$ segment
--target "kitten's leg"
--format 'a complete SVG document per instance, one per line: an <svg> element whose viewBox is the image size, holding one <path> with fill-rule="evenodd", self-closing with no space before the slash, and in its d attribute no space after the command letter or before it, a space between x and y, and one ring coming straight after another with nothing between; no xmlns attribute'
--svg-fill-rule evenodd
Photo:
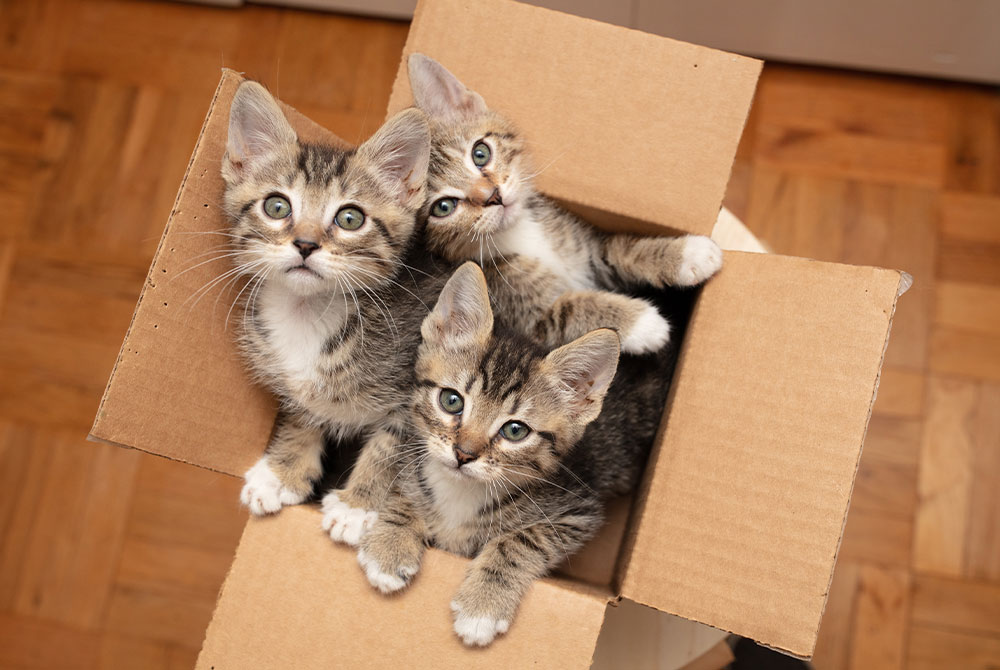
<svg viewBox="0 0 1000 670"><path fill-rule="evenodd" d="M543 576L555 567L568 555L580 548L593 534L602 521L599 514L586 514L579 516L538 523L499 535L488 542L473 561L451 604L456 634L468 645L487 646L496 636L507 631L524 594L534 580Z"/></svg>
<svg viewBox="0 0 1000 670"><path fill-rule="evenodd" d="M264 455L245 475L245 484L241 492L241 501L256 515L276 513L282 506L300 504L311 494L314 484L322 475L322 456L324 445L323 429L298 422L294 416L285 415L280 418L275 434Z"/></svg>
<svg viewBox="0 0 1000 670"><path fill-rule="evenodd" d="M709 237L695 235L687 235L676 237L647 237L622 234L604 236L602 244L602 257L612 271L627 283L639 283L660 286L666 285L682 287L700 284L716 273L722 267L722 250Z"/></svg>
<svg viewBox="0 0 1000 670"><path fill-rule="evenodd" d="M384 594L390 594L407 586L418 571L425 547L426 528L410 502L396 486L380 509L378 520L372 528L361 540L358 552L358 561L371 584Z"/></svg>
<svg viewBox="0 0 1000 670"><path fill-rule="evenodd" d="M670 326L653 305L643 300L605 291L566 291L565 281L535 259L512 256L503 262L485 265L484 270L495 314L499 314L523 332L534 335L540 342L553 348L567 343L597 328L606 327L616 329L622 338L622 350L628 353L639 354L657 351L669 341Z"/></svg>
<svg viewBox="0 0 1000 670"><path fill-rule="evenodd" d="M535 325L535 336L548 347L561 346L597 328L613 328L620 334L622 352L634 354L642 354L656 351L666 345L670 336L670 325L652 304L644 300L606 291L572 291L562 295L548 308Z"/></svg>
<svg viewBox="0 0 1000 670"><path fill-rule="evenodd" d="M322 502L322 527L329 532L332 539L356 547L364 534L370 530L378 519L378 510L389 493L390 489L406 460L400 438L388 430L378 430L364 445L352 470L345 488L332 490L325 495Z"/></svg>

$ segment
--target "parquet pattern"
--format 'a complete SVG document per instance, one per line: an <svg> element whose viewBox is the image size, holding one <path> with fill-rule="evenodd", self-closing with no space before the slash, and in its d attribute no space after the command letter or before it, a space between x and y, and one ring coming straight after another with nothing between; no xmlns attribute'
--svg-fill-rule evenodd
<svg viewBox="0 0 1000 670"><path fill-rule="evenodd" d="M237 505L238 481L149 456L84 441L222 65L258 77L298 109L350 140L366 137L382 116L407 30L406 24L258 6L232 10L174 3L48 0L0 0L0 393L0 668L191 668L246 515ZM996 668L1000 663L1000 93L987 88L775 65L766 67L726 201L775 252L903 268L916 276L914 288L901 300L816 658L817 669Z"/></svg>

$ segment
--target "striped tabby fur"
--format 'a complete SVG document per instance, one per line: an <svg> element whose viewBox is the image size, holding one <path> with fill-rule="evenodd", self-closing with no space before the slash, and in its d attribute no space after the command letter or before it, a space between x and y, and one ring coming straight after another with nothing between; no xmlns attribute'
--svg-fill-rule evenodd
<svg viewBox="0 0 1000 670"><path fill-rule="evenodd" d="M505 117L487 107L481 96L469 90L442 65L419 53L409 58L409 77L416 104L429 115L433 143L428 175L428 199L420 217L426 221L426 242L433 251L452 261L475 260L505 277L502 285L490 280L494 299L500 304L526 307L517 320L553 346L599 326L613 327L621 335L623 352L640 354L660 349L669 339L669 325L650 302L609 293L644 286L693 286L706 280L720 268L723 254L711 240L703 236L655 237L603 233L536 192L525 140ZM529 304L523 295L536 293L542 280L548 284L538 302ZM487 146L486 163L478 165L473 153L480 144ZM455 203L445 215L436 215L435 205L443 200ZM521 264L535 260L526 270ZM539 267L548 273L539 277Z"/></svg>
<svg viewBox="0 0 1000 670"><path fill-rule="evenodd" d="M405 463L371 530L361 541L358 558L371 584L387 594L405 587L418 570L424 547L429 543L474 559L452 603L455 631L467 644L484 645L508 629L525 590L584 544L601 526L605 499L631 490L637 481L660 420L674 356L666 350L652 357L619 359L618 335L608 329L596 330L550 352L533 341L494 322L483 274L475 263L466 263L451 277L423 326L416 369L418 385L411 408L416 445L396 456ZM505 437L502 426L516 420L531 431L516 441ZM449 412L441 393L456 393L464 403L459 413Z"/></svg>
<svg viewBox="0 0 1000 670"><path fill-rule="evenodd" d="M281 404L279 423L263 458L247 472L242 499L254 514L276 513L282 505L300 503L309 496L321 475L324 440L359 436L370 445L345 491L332 492L334 512L325 520L333 533L355 541L372 515L365 512L388 485L377 480L378 469L364 466L397 447L406 426L420 324L445 280L441 273L420 265L425 254L411 252L416 213L423 200L430 139L424 114L413 108L398 114L355 151L301 143L270 94L256 82L243 82L232 100L226 157L221 168L226 184L224 203L231 222L232 255L237 271L249 278L247 322L240 344L257 379L277 394ZM361 227L337 223L347 207L364 216ZM278 219L268 213L266 203L272 196L285 199Z"/></svg>

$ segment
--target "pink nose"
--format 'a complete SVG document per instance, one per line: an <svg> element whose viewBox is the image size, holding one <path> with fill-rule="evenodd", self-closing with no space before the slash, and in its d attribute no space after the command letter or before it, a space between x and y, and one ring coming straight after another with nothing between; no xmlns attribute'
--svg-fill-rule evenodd
<svg viewBox="0 0 1000 670"><path fill-rule="evenodd" d="M480 180L471 188L468 198L472 203L478 206L485 206L498 205L502 204L502 199L498 187L485 178Z"/></svg>

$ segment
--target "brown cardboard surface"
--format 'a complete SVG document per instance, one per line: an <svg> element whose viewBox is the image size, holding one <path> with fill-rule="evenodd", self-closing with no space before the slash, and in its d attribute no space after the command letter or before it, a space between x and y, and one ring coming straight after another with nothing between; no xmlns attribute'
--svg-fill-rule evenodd
<svg viewBox="0 0 1000 670"><path fill-rule="evenodd" d="M885 348L901 275L898 271L824 263L804 259L734 252L726 254L724 270L704 288L691 320L668 405L666 428L649 464L624 568L622 593L626 598L746 636L797 655L811 655L825 602Z"/></svg>
<svg viewBox="0 0 1000 670"><path fill-rule="evenodd" d="M333 544L319 528L320 513L313 507L292 507L273 517L249 521L221 595L196 666L201 670L317 668L425 668L434 669L480 667L507 668L588 668L611 594L583 589L555 580L540 580L528 593L510 630L485 649L466 648L452 632L449 603L462 578L467 561L434 549L427 551L421 571L408 589L391 598L377 593L368 583L356 561L354 550Z"/></svg>
<svg viewBox="0 0 1000 670"><path fill-rule="evenodd" d="M566 203L579 206L593 223L654 233L652 224L709 235L714 225L761 66L760 61L507 0L422 0L417 6L389 106L389 114L413 103L407 78L406 57L418 51L437 59L471 88L483 95L487 103L510 117L527 136L539 173L536 180L542 191Z"/></svg>
<svg viewBox="0 0 1000 670"><path fill-rule="evenodd" d="M242 76L230 70L224 70L145 284L92 429L90 438L135 448L230 474L241 474L261 455L268 439L276 410L273 398L250 381L234 344L235 331L241 327L243 313L230 308L246 280L220 282L202 295L201 290L233 266L228 257L220 257L227 238L216 233L229 229L220 205L223 186L220 170L227 135L229 104ZM338 138L286 106L286 113L301 137L316 141L342 145Z"/></svg>

